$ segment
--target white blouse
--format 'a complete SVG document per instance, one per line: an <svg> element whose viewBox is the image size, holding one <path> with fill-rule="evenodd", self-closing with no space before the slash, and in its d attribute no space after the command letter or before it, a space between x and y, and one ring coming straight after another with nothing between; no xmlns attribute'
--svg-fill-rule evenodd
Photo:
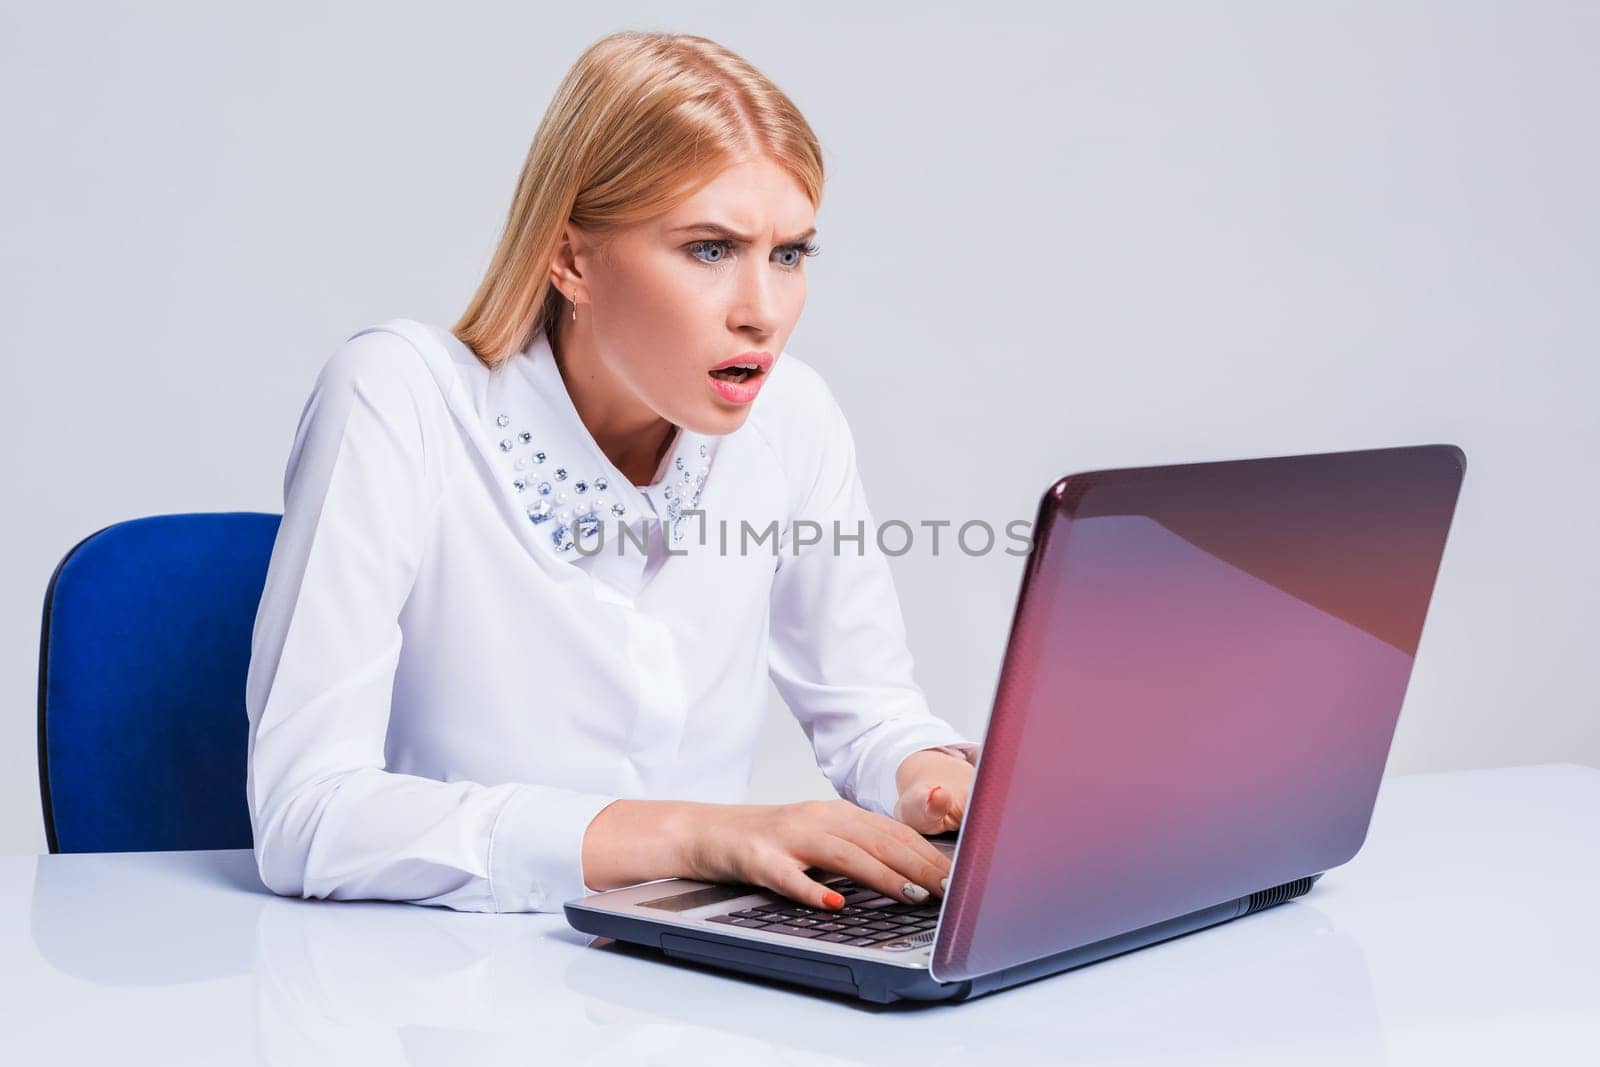
<svg viewBox="0 0 1600 1067"><path fill-rule="evenodd" d="M318 898L403 900L472 911L552 911L589 891L580 865L583 831L602 807L621 797L744 803L771 678L812 744L818 765L843 797L892 818L900 760L920 748L947 746L975 763L977 746L931 712L917 683L888 562L878 550L845 416L816 370L785 351L739 430L719 437L680 428L649 485L636 487L607 460L578 416L543 334L492 374L448 329L399 318L358 331L327 360L302 411L286 470L283 513L253 631L248 678L248 802L260 877L276 893Z"/></svg>

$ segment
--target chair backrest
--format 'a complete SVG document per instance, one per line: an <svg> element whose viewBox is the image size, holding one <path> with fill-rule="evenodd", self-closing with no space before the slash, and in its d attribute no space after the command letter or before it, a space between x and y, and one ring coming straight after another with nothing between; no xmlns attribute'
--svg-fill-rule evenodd
<svg viewBox="0 0 1600 1067"><path fill-rule="evenodd" d="M247 723L244 701L253 625L281 515L234 512L161 515L118 522L83 538L59 563L45 592L40 652L38 746L39 776L47 842L52 853L248 848L253 842L245 795Z"/></svg>

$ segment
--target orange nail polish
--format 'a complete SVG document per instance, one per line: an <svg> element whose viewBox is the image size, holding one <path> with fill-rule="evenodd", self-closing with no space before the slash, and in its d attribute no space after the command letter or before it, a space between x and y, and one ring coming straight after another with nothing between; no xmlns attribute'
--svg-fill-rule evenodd
<svg viewBox="0 0 1600 1067"><path fill-rule="evenodd" d="M844 904L844 897L838 893L830 890L825 894L823 899L826 907L833 908L841 908Z"/></svg>

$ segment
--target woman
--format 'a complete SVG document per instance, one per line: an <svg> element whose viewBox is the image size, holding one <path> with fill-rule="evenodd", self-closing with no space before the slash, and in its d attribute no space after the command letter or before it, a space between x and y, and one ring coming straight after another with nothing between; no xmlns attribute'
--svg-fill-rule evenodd
<svg viewBox="0 0 1600 1067"><path fill-rule="evenodd" d="M802 309L823 176L819 144L791 101L743 60L702 37L625 32L595 42L567 75L537 132L489 273L452 331L401 318L360 330L328 359L302 412L286 474L284 512L256 621L248 683L248 794L259 873L274 892L310 897L394 899L475 911L553 910L583 893L672 876L760 885L813 907L839 908L843 898L810 876L819 867L917 904L942 891L949 863L922 835L957 828L966 806L978 747L930 712L916 683L888 565L877 547L844 416L817 371L783 349ZM842 799L771 805L742 804L771 677Z"/></svg>

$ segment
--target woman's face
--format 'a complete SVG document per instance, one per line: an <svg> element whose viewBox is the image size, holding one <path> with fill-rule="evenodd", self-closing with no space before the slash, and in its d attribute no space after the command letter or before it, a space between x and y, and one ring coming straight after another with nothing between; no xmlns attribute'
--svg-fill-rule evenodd
<svg viewBox="0 0 1600 1067"><path fill-rule="evenodd" d="M814 230L814 208L799 184L773 162L763 159L733 165L664 216L614 233L603 253L569 222L570 259L557 262L551 277L569 297L578 290L577 321L571 321L569 309L560 326L563 361L580 380L573 385L575 402L583 393L596 423L621 431L666 420L703 434L722 435L739 428L801 313L807 291L804 267ZM710 373L715 366L743 357L764 367L741 382Z"/></svg>

